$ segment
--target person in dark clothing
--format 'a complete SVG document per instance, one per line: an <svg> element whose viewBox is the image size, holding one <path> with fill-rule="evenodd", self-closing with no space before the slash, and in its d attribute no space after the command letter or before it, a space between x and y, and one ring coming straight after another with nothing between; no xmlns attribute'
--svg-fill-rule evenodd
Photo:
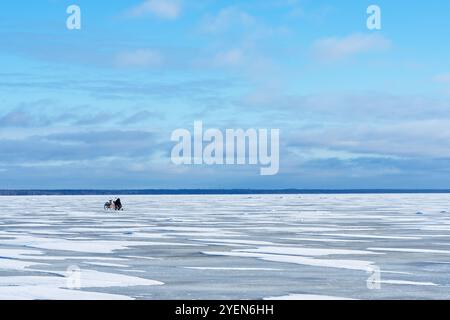
<svg viewBox="0 0 450 320"><path fill-rule="evenodd" d="M120 198L119 198L114 202L115 206L115 210L119 211L122 210L122 206Z"/></svg>

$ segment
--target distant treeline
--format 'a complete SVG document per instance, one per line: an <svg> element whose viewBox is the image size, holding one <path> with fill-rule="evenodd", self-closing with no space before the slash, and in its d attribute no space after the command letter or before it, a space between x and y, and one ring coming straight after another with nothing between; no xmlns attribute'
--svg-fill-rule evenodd
<svg viewBox="0 0 450 320"><path fill-rule="evenodd" d="M51 195L59 196L70 195L236 195L279 194L408 194L431 193L450 193L450 189L441 190L423 189L359 189L337 190L321 190L317 189L309 190L296 189L272 190L246 189L190 189L168 190L148 189L150 190L0 190L0 196L28 196Z"/></svg>

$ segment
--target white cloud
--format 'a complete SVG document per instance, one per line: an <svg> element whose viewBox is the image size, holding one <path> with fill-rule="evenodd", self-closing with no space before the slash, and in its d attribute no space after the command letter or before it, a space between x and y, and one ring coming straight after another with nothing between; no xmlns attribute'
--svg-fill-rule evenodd
<svg viewBox="0 0 450 320"><path fill-rule="evenodd" d="M435 76L434 80L439 83L448 84L450 84L450 73L446 73L448 74L440 74L436 76Z"/></svg>
<svg viewBox="0 0 450 320"><path fill-rule="evenodd" d="M129 11L129 15L136 17L147 15L149 14L157 17L163 19L167 19L172 20L176 19L180 16L182 8L180 0L147 0L139 5L133 8Z"/></svg>
<svg viewBox="0 0 450 320"><path fill-rule="evenodd" d="M232 67L241 65L244 61L244 54L242 50L240 49L232 49L227 51L221 52L216 55L214 60L214 64L221 67Z"/></svg>
<svg viewBox="0 0 450 320"><path fill-rule="evenodd" d="M203 22L201 28L204 32L211 33L219 33L227 31L233 28L242 28L250 26L255 24L255 20L254 17L239 9L235 7L230 7L222 9L217 15L211 15L207 17Z"/></svg>
<svg viewBox="0 0 450 320"><path fill-rule="evenodd" d="M288 143L301 148L310 148L332 150L352 153L376 155L395 157L450 158L450 130L448 130L450 123L449 119L433 119L431 120L417 120L400 122L394 123L376 124L363 123L359 125L346 126L329 124L325 126L316 128L305 128L289 137L286 138Z"/></svg>
<svg viewBox="0 0 450 320"><path fill-rule="evenodd" d="M342 38L334 37L321 39L315 42L313 46L313 55L319 60L326 62L331 62L344 59L358 54L376 51L382 51L387 49L391 46L391 42L383 36L376 34L353 34Z"/></svg>
<svg viewBox="0 0 450 320"><path fill-rule="evenodd" d="M140 67L144 68L153 67L158 67L162 65L164 61L163 55L158 51L150 49L138 49L138 50L120 53L116 56L115 61L116 66L121 67Z"/></svg>

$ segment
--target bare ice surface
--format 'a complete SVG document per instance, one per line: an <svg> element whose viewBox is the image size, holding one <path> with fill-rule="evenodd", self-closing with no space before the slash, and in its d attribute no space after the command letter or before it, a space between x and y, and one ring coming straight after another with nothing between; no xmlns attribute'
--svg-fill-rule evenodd
<svg viewBox="0 0 450 320"><path fill-rule="evenodd" d="M0 299L450 299L450 194L426 194L350 195L324 195L128 196L121 197L125 208L124 212L105 212L102 205L109 197L99 196L54 196L0 197ZM79 286L73 289L70 285L72 268L78 268Z"/></svg>

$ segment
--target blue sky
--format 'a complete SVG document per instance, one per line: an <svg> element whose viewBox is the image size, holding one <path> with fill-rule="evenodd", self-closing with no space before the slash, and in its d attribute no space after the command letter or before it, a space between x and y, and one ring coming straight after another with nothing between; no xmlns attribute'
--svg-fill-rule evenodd
<svg viewBox="0 0 450 320"><path fill-rule="evenodd" d="M257 1L169 0L75 1L45 0L33 1L17 0L1 4L0 18L0 188L356 188L450 188L450 46L447 39L450 32L450 3L446 1L371 1L277 0ZM170 162L171 132L178 128L192 129L195 120L202 120L207 128L281 128L280 173L275 176L260 176L257 166L175 166ZM373 3L381 7L382 13L382 30L372 32L366 28L366 8ZM66 27L66 8L73 3L81 7L83 29L70 31Z"/></svg>

